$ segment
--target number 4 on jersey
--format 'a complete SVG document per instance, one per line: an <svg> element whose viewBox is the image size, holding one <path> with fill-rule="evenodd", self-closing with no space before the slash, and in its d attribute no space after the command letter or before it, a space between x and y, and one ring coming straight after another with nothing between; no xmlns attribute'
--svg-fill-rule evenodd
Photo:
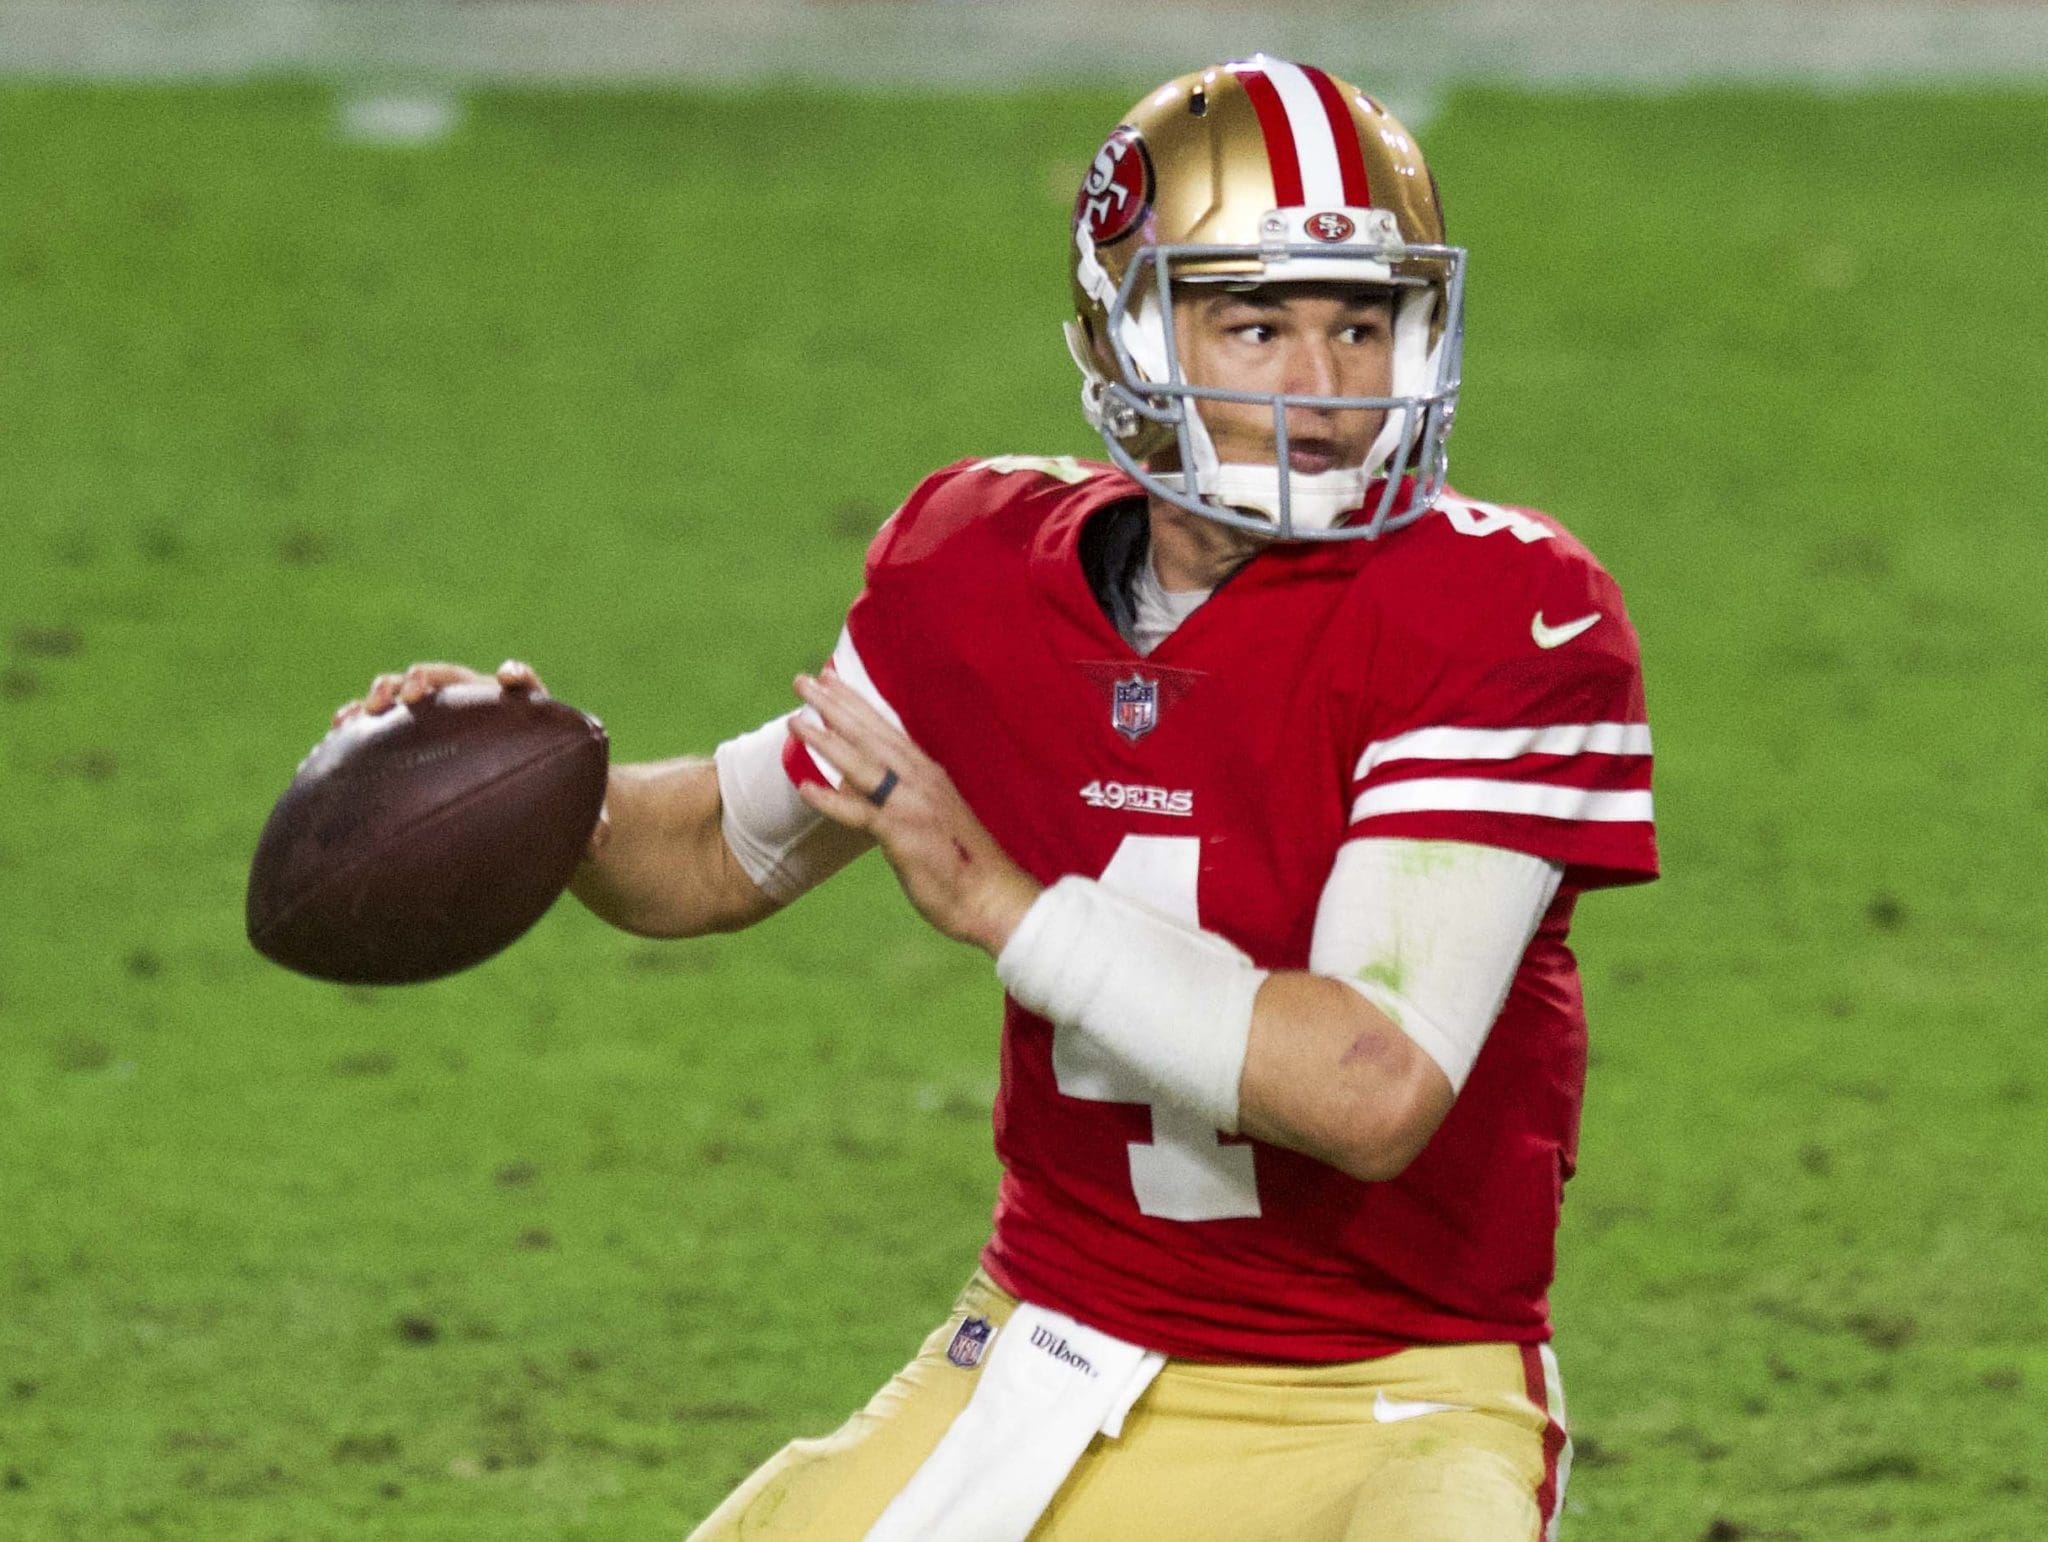
<svg viewBox="0 0 2048 1542"><path fill-rule="evenodd" d="M1149 1106L1153 1140L1128 1144L1131 1184L1141 1213L1177 1222L1256 1217L1262 1213L1256 1187L1253 1148L1247 1144L1227 1142L1199 1116L1155 1099L1149 1086L1079 1031L1062 1027L1054 1031L1053 1064L1058 1089L1068 1097ZM1201 849L1199 837L1126 835L1099 879L1107 888L1146 903L1192 926L1200 926L1196 899Z"/></svg>
<svg viewBox="0 0 2048 1542"><path fill-rule="evenodd" d="M1510 531L1518 541L1527 544L1551 538L1555 532L1527 514L1491 503L1461 498L1446 494L1437 499L1437 505L1453 529L1462 534L1481 537L1503 530Z"/></svg>

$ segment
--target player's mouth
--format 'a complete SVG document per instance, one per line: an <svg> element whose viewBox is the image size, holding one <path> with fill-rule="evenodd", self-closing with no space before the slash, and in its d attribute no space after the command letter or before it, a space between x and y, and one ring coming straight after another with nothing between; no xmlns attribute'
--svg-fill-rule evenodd
<svg viewBox="0 0 2048 1542"><path fill-rule="evenodd" d="M1332 471L1340 465L1341 453L1335 440L1311 437L1289 439L1289 469L1296 473L1311 475Z"/></svg>

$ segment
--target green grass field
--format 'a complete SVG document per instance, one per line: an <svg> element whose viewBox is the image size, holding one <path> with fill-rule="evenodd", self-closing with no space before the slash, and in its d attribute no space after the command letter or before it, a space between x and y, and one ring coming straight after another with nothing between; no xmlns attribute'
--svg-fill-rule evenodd
<svg viewBox="0 0 2048 1542"><path fill-rule="evenodd" d="M450 143L402 152L338 145L319 89L0 91L0 1535L9 1538L633 1538L678 1535L783 1439L831 1426L906 1356L968 1271L987 1224L997 988L984 960L923 930L873 859L751 935L681 945L633 941L567 904L506 957L454 982L388 994L316 986L264 965L241 939L244 867L266 810L335 704L405 659L531 657L558 693L604 716L622 757L701 750L783 706L789 674L830 647L868 534L924 469L965 453L1088 451L1059 337L1067 192L1122 97L484 96ZM1424 134L1473 265L1469 383L1452 457L1465 491L1558 512L1628 586L1648 661L1667 880L1581 908L1596 1057L1555 1305L1579 1448L1566 1533L1575 1541L2048 1535L2046 940L2048 307L2038 248L2048 96L1815 95L1789 90L1640 99L1461 92Z"/></svg>

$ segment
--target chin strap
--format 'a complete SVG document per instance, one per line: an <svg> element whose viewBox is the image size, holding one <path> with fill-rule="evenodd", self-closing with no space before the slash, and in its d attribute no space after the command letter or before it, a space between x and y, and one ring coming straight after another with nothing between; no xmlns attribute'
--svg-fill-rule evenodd
<svg viewBox="0 0 2048 1542"><path fill-rule="evenodd" d="M1395 312L1391 387L1392 396L1415 398L1428 394L1437 376L1443 342L1432 347L1428 339L1436 302L1434 292L1426 289L1404 294ZM1412 436L1420 431L1421 424L1411 424L1413 409L1395 408L1388 413L1387 419L1369 452L1363 469L1369 477L1385 468L1398 475L1405 467L1387 465L1406 440L1412 452Z"/></svg>
<svg viewBox="0 0 2048 1542"><path fill-rule="evenodd" d="M1185 492L1231 508L1254 510L1279 520L1281 505L1280 472L1271 465L1223 463L1197 473L1191 489L1183 472L1155 473L1160 483L1176 492ZM1317 473L1289 473L1287 500L1290 523L1297 529L1328 529L1365 502L1371 479L1362 467Z"/></svg>
<svg viewBox="0 0 2048 1542"><path fill-rule="evenodd" d="M1109 396L1110 383L1096 366L1083 328L1078 320L1068 320L1063 327L1063 333L1070 355L1082 376L1080 399L1084 418L1099 435L1122 442L1134 437L1139 427L1138 414L1127 405L1114 400Z"/></svg>

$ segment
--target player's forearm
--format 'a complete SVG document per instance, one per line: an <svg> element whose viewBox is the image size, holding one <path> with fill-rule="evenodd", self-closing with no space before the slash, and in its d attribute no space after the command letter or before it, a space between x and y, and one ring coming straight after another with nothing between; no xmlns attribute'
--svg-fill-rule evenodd
<svg viewBox="0 0 2048 1542"><path fill-rule="evenodd" d="M766 917L778 907L741 870L723 836L718 775L711 759L683 758L613 766L606 793L610 833L595 856L578 869L570 890L600 918L624 930L652 937L677 938L738 929Z"/></svg>
<svg viewBox="0 0 2048 1542"><path fill-rule="evenodd" d="M1449 1110L1455 1094L1443 1072L1416 1042L1359 994L1335 980L1298 970L1270 974L1255 998L1239 1096L1240 1132L1309 1155L1365 1182L1397 1177L1421 1150Z"/></svg>
<svg viewBox="0 0 2048 1542"><path fill-rule="evenodd" d="M1385 1014L1344 983L1303 972L1268 973L1225 939L1173 919L1089 880L1068 877L1040 894L998 954L998 973L1017 1002L1062 1028L1085 1035L1169 1100L1226 1130L1247 1133L1317 1158L1367 1182L1396 1176L1426 1143L1452 1102L1451 1083L1426 1053Z"/></svg>

